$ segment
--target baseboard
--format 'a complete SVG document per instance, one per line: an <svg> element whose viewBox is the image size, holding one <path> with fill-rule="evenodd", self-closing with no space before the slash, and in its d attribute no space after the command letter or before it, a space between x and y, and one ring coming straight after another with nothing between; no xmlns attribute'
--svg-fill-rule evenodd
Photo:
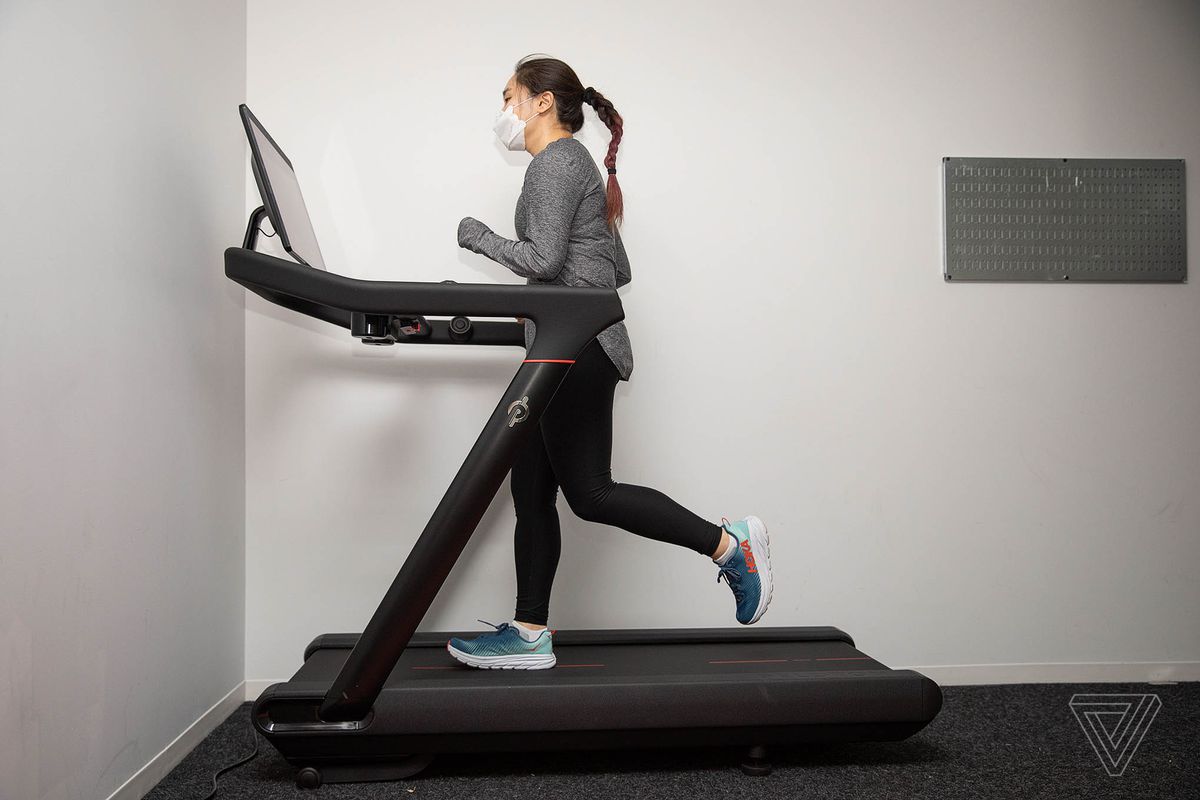
<svg viewBox="0 0 1200 800"><path fill-rule="evenodd" d="M109 796L108 800L139 800L155 786L222 722L226 719L245 701L245 683L238 685L209 709L196 721L181 733L149 762Z"/></svg>
<svg viewBox="0 0 1200 800"><path fill-rule="evenodd" d="M244 701L249 702L253 702L270 686L279 683L287 683L287 678L273 680L246 680L243 684L245 688Z"/></svg>
<svg viewBox="0 0 1200 800"><path fill-rule="evenodd" d="M1127 662L1123 663L1027 663L929 666L911 668L927 676L942 686L965 685L987 685L1037 683L1163 683L1200 681L1200 662Z"/></svg>

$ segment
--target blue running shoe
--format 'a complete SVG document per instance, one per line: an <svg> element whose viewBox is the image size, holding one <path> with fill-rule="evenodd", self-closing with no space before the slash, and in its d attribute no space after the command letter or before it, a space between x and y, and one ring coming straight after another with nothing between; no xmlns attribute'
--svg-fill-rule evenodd
<svg viewBox="0 0 1200 800"><path fill-rule="evenodd" d="M526 641L514 625L507 622L498 625L482 620L478 620L492 626L496 630L479 635L469 641L456 637L450 639L447 644L447 650L455 659L469 666L484 669L547 669L555 666L556 658L552 649L552 632L547 628L532 642Z"/></svg>
<svg viewBox="0 0 1200 800"><path fill-rule="evenodd" d="M773 586L769 555L769 539L765 524L756 516L748 516L732 524L726 518L722 518L724 528L736 541L737 549L721 567L716 581L726 580L735 597L737 622L744 624L753 624L764 614L772 598Z"/></svg>

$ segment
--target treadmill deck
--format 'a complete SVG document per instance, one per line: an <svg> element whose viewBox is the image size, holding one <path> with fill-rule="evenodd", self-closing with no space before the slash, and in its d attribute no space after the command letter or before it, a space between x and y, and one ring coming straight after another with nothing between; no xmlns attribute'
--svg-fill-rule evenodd
<svg viewBox="0 0 1200 800"><path fill-rule="evenodd" d="M759 744L837 739L900 739L922 729L940 710L941 694L935 683L915 672L892 670L854 647L849 636L833 628L769 628L761 629L681 629L634 631L558 631L555 636L556 668L541 670L478 670L458 663L444 648L449 637L478 635L478 631L418 633L406 648L367 718L356 723L324 723L315 712L357 639L352 633L320 636L309 646L305 663L288 683L269 687L255 705L255 725L294 763L328 763L339 758L384 758L419 753L644 746Z"/></svg>

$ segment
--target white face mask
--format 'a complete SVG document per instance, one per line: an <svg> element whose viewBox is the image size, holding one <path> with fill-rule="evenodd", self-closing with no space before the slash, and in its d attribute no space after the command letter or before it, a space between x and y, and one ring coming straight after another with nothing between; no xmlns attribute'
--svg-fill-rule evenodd
<svg viewBox="0 0 1200 800"><path fill-rule="evenodd" d="M517 117L514 111L515 108L533 99L535 95L515 105L510 105L498 114L493 125L493 130L501 142L508 150L516 151L525 150L524 132L527 122Z"/></svg>

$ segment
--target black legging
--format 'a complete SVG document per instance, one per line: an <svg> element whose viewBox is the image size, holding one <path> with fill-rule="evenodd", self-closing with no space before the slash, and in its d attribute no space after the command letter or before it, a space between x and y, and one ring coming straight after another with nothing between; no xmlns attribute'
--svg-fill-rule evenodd
<svg viewBox="0 0 1200 800"><path fill-rule="evenodd" d="M656 489L614 482L611 477L612 413L615 387L619 379L618 369L594 338L576 360L540 421L540 433L535 431L513 464L510 483L516 512L515 553L517 581L516 620L546 626L552 585L562 546L556 499L559 484L573 512L582 519L620 527L641 536L686 547L710 557L721 541L723 528L696 515Z"/></svg>

